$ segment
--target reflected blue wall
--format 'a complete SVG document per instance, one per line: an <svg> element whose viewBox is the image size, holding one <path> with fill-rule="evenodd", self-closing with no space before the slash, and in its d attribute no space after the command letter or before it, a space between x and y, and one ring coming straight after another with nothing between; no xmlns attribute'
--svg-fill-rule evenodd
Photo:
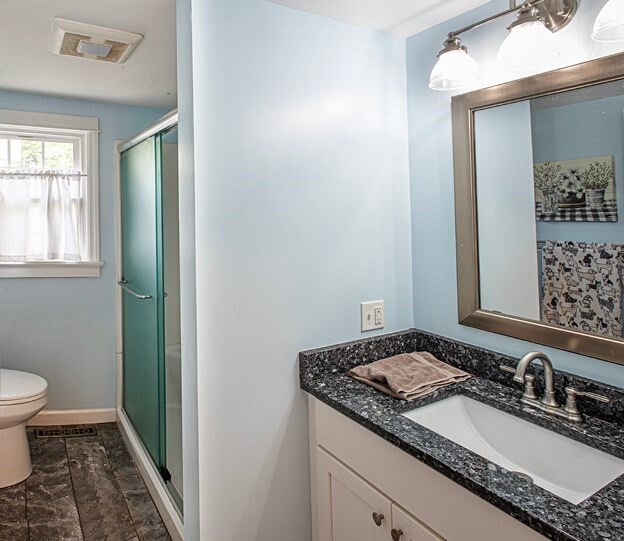
<svg viewBox="0 0 624 541"><path fill-rule="evenodd" d="M535 163L614 155L616 176L616 194L620 221L613 223L571 222L537 222L538 240L568 240L592 242L615 242L622 243L624 239L624 172L624 95L562 106L539 109L532 111L533 152Z"/></svg>

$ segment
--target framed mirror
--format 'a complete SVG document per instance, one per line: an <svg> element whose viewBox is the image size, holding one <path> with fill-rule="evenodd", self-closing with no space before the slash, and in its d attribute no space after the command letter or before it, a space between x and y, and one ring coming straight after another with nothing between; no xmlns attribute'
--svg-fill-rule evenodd
<svg viewBox="0 0 624 541"><path fill-rule="evenodd" d="M624 289L624 54L620 54L457 96L452 99L459 320L461 324L618 363L624 365L623 299Z"/></svg>

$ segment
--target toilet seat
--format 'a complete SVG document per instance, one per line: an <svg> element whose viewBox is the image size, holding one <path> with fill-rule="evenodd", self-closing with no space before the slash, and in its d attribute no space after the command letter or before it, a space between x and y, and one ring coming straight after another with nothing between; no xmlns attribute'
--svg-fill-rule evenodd
<svg viewBox="0 0 624 541"><path fill-rule="evenodd" d="M45 379L34 374L8 369L0 369L0 407L5 406L22 404L38 400L47 394L48 385Z"/></svg>

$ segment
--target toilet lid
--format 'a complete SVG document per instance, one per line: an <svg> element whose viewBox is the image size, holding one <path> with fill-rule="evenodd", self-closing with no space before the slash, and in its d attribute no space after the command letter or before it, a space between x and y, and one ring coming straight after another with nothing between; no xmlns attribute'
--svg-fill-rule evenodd
<svg viewBox="0 0 624 541"><path fill-rule="evenodd" d="M19 371L6 369L0 369L0 405L4 402L20 400L37 397L47 392L48 385L45 379L37 375Z"/></svg>

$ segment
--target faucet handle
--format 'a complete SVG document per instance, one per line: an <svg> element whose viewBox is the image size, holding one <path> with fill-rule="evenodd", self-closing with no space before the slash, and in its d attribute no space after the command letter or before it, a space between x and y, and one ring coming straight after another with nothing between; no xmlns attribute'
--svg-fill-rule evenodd
<svg viewBox="0 0 624 541"><path fill-rule="evenodd" d="M611 401L608 397L594 393L590 392L577 392L577 396L582 396L593 399L593 400L607 404L611 402Z"/></svg>
<svg viewBox="0 0 624 541"><path fill-rule="evenodd" d="M571 387L566 387L565 389L568 399L572 398L574 399L578 396L587 397L599 402L608 404L612 401L609 398L605 396L590 392L579 391Z"/></svg>
<svg viewBox="0 0 624 541"><path fill-rule="evenodd" d="M525 385L523 397L532 400L537 400L537 396L535 391L534 384L536 377L530 374L526 374L523 381ZM514 374L516 374L516 369L509 367L505 365L500 365L499 368L503 371Z"/></svg>
<svg viewBox="0 0 624 541"><path fill-rule="evenodd" d="M610 403L611 400L607 397L595 393L578 391L571 387L565 387L566 397L566 403L563 409L569 415L572 420L581 420L581 415L578 408L577 397L582 396L604 403Z"/></svg>
<svg viewBox="0 0 624 541"><path fill-rule="evenodd" d="M525 388L523 393L523 397L532 400L537 400L538 398L535 390L534 384L536 377L530 374L525 374Z"/></svg>

